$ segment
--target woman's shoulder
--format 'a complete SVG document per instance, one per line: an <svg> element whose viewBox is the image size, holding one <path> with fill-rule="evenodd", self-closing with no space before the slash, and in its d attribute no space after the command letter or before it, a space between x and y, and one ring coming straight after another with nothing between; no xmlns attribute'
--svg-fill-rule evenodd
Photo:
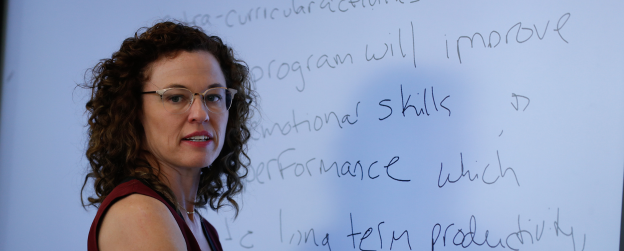
<svg viewBox="0 0 624 251"><path fill-rule="evenodd" d="M186 250L185 240L175 219L166 205L157 199L143 194L133 193L118 200L108 208L107 212L101 223L98 235L98 243L99 249L103 251L110 250Z"/></svg>

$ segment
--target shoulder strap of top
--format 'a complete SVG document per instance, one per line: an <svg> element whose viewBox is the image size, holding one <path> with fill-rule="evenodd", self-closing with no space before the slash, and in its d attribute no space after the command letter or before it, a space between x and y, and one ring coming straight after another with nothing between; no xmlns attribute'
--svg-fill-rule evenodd
<svg viewBox="0 0 624 251"><path fill-rule="evenodd" d="M113 190L100 205L97 213L89 231L88 240L88 251L99 251L97 239L101 222L107 211L110 206L119 200L131 194L140 194L152 197L162 202L168 208L175 219L185 239L187 250L191 251L200 250L200 248L193 234L182 218L178 215L175 209L159 194L138 180L135 179L121 184L114 188Z"/></svg>
<svg viewBox="0 0 624 251"><path fill-rule="evenodd" d="M202 228L208 240L210 247L213 251L222 251L223 249L219 240L218 234L215 228L204 218L200 215L202 222Z"/></svg>

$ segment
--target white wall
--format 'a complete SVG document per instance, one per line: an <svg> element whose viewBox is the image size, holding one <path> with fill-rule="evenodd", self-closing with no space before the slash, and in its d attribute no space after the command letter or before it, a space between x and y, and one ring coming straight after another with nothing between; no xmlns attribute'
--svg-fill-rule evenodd
<svg viewBox="0 0 624 251"><path fill-rule="evenodd" d="M589 250L616 250L619 244L624 154L624 91L621 1L423 1L366 0L351 4L347 1L189 1L182 3L163 1L9 1L7 44L3 82L0 134L0 250L84 250L88 231L96 209L82 210L79 194L87 163L84 157L86 115L83 109L87 94L75 86L83 81L84 71L116 50L124 38L164 17L190 21L225 39L252 68L262 100L263 120L257 122L250 147L252 166L239 218L232 222L232 211L204 213L216 227L226 250L313 250L390 250L429 250L436 239L435 250L458 250L463 234L475 231L474 242L468 234L462 244L475 246L487 237L490 244L527 250ZM419 116L408 104L427 111ZM299 237L314 228L315 237ZM278 125L271 135L263 132ZM520 230L524 240L521 245L517 234ZM476 31L484 37L486 48Z"/></svg>

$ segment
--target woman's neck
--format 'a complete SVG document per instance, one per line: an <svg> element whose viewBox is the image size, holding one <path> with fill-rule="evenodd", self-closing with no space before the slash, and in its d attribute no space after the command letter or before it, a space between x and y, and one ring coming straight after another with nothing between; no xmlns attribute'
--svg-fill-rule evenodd
<svg viewBox="0 0 624 251"><path fill-rule="evenodd" d="M194 203L196 199L197 192L199 185L201 170L200 168L184 168L171 166L159 161L157 166L150 163L153 167L157 167L159 168L158 172L160 180L171 189L174 194L176 201L174 201L178 209L182 211L184 215L188 216L188 220L194 221L194 211L195 213Z"/></svg>

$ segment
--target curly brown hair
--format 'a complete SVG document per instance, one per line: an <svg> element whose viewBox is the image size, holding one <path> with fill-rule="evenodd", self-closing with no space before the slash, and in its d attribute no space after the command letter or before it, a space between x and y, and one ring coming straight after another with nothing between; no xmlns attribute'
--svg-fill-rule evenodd
<svg viewBox="0 0 624 251"><path fill-rule="evenodd" d="M249 70L244 62L235 58L233 50L223 43L219 37L206 35L200 27L191 27L181 23L162 22L148 28L144 27L138 30L135 35L124 40L119 50L109 59L103 59L94 67L87 71L86 83L81 86L91 91L90 100L85 104L88 115L88 148L85 154L91 165L82 187L81 194L92 177L95 196L88 198L88 204L81 198L83 206L98 206L116 186L129 178L139 179L174 203L176 195L159 178L159 169L150 166L145 158L151 154L142 149L144 138L144 129L139 118L142 108L142 100L141 93L148 76L146 72L150 64L163 57L174 57L180 52L206 51L212 54L218 61L226 80L226 86L237 90L229 112L224 145L219 155L209 168L202 168L195 206L204 207L207 203L213 210L217 210L229 202L238 213L239 207L233 196L241 192L243 187L242 179L246 176L249 162L246 146L250 133L247 124L252 115L252 106L256 96L249 80Z"/></svg>

